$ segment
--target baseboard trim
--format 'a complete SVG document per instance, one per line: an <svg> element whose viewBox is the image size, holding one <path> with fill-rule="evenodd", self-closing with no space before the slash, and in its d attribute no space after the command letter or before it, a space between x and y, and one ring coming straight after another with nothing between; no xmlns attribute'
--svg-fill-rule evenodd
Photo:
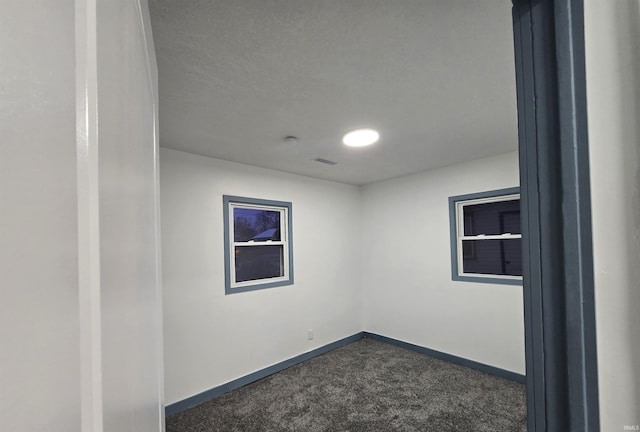
<svg viewBox="0 0 640 432"><path fill-rule="evenodd" d="M496 376L524 384L526 383L526 377L520 374L467 359L377 334L368 332L360 332L289 359L252 373L177 402L165 406L165 415L170 416L213 399L231 391L264 378L300 363L326 353L335 349L364 338L368 338L400 347L456 364Z"/></svg>
<svg viewBox="0 0 640 432"><path fill-rule="evenodd" d="M353 335L328 344L318 348L260 370L213 388L180 401L165 406L165 415L169 416L196 406L220 396L231 391L286 369L290 367L361 339L365 336L362 331Z"/></svg>
<svg viewBox="0 0 640 432"><path fill-rule="evenodd" d="M373 333L363 332L364 337L391 344L442 360L479 371L502 378L521 383L526 385L526 376L521 374L485 364L439 351L384 336Z"/></svg>

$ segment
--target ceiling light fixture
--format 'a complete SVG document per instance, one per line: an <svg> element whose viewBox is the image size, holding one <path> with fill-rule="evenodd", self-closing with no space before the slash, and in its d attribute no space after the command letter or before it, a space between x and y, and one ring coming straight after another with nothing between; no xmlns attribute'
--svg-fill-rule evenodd
<svg viewBox="0 0 640 432"><path fill-rule="evenodd" d="M343 138L343 143L348 146L355 147L362 147L370 145L378 141L379 137L379 133L372 129L360 129L349 132Z"/></svg>

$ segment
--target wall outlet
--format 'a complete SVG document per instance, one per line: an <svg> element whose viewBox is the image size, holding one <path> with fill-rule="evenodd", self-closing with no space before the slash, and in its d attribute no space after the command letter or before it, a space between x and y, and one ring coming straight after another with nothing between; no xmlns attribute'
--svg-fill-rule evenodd
<svg viewBox="0 0 640 432"><path fill-rule="evenodd" d="M307 333L308 340L313 340L314 338L314 334L312 329L309 329Z"/></svg>

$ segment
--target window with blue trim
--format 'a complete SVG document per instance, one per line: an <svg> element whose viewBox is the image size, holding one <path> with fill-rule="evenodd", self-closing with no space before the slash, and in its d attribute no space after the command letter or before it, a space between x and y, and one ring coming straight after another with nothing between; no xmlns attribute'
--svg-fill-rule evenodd
<svg viewBox="0 0 640 432"><path fill-rule="evenodd" d="M519 188L506 189L451 197L449 198L452 259L452 280L510 284L522 284L522 234L520 220L520 201Z"/></svg>
<svg viewBox="0 0 640 432"><path fill-rule="evenodd" d="M252 290L268 288L293 284L293 262L291 236L292 203L286 202L224 195L223 200L224 208L225 256L225 288L227 294Z"/></svg>

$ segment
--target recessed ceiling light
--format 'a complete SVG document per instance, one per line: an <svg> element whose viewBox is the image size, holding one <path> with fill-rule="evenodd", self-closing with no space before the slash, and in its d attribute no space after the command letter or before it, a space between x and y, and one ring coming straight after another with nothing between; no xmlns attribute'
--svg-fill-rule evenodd
<svg viewBox="0 0 640 432"><path fill-rule="evenodd" d="M355 147L361 147L370 145L378 141L379 137L379 133L372 129L358 129L360 130L355 130L348 133L343 137L343 143L348 146Z"/></svg>

